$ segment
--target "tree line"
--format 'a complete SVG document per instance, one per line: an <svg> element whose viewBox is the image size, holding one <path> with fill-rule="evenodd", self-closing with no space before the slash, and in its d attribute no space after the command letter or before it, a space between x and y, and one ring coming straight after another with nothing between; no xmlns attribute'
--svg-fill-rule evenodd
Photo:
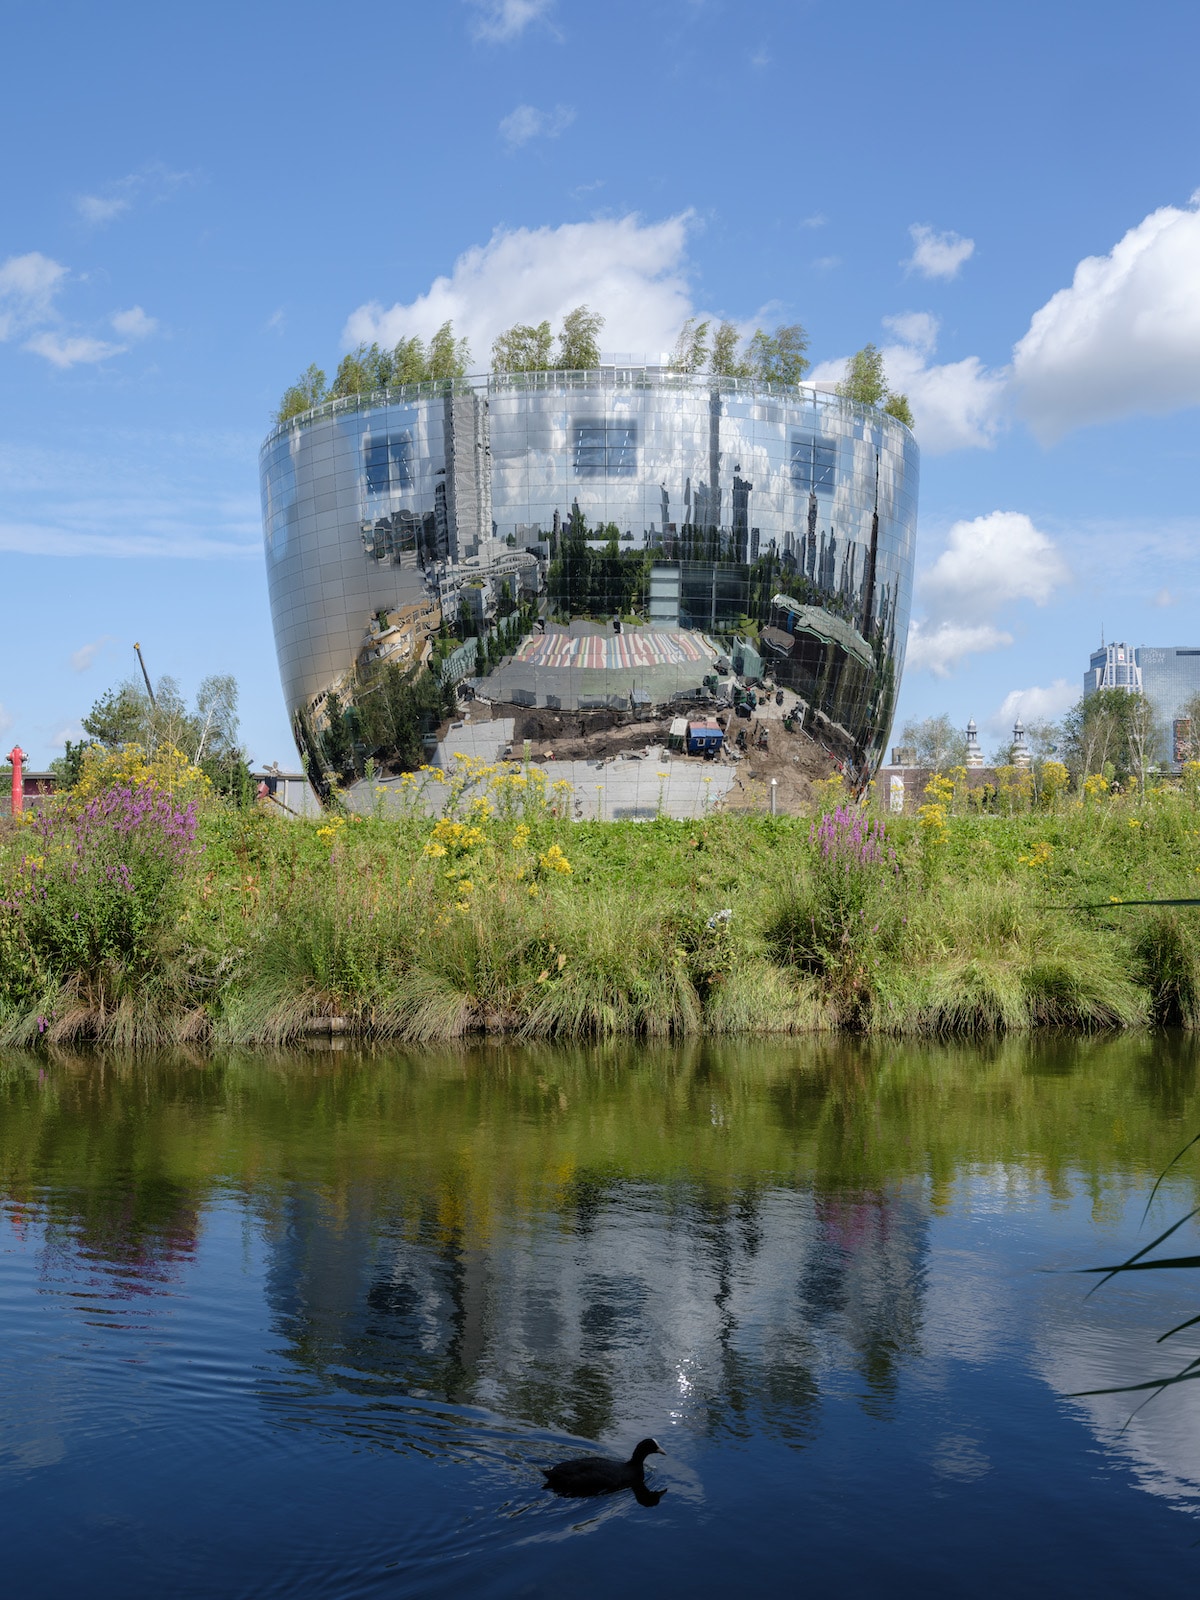
<svg viewBox="0 0 1200 1600"><path fill-rule="evenodd" d="M1110 784L1144 786L1150 774L1177 754L1180 761L1200 761L1200 694L1192 698L1182 710L1178 751L1160 749L1158 724L1152 704L1143 693L1103 688L1081 698L1059 723L1035 719L1025 726L1026 744L1036 773L1047 759L1060 760L1077 786L1090 776L1104 777ZM899 737L899 745L911 752L914 765L942 772L965 763L967 750L966 736L945 713L906 723ZM1013 745L1002 744L992 752L990 765L1006 765L1012 761Z"/></svg>
<svg viewBox="0 0 1200 1600"><path fill-rule="evenodd" d="M323 402L403 384L464 377L472 357L467 340L455 337L451 320L439 328L427 345L417 336L401 340L391 349L362 343L343 357L330 384L324 370L313 364L285 392L273 419L279 424ZM808 333L800 323L780 324L771 332L758 327L747 339L732 321L688 318L667 360L674 371L786 385L799 384L810 369ZM491 371L498 374L544 371L586 371L600 366L599 335L606 320L583 303L566 314L556 336L548 319L535 324L515 324L495 337L491 353ZM842 397L884 410L911 428L913 420L907 396L888 388L882 353L869 343L850 359L845 377L836 390Z"/></svg>
<svg viewBox="0 0 1200 1600"><path fill-rule="evenodd" d="M151 759L164 747L176 748L207 775L215 791L243 804L254 798L254 788L245 752L239 740L238 685L232 674L212 674L203 680L190 708L174 678L165 674L155 682L153 696L143 684L131 678L108 690L96 700L82 722L83 739L65 742L64 754L50 765L65 787L73 787L81 776L85 751L91 748L116 750L137 743Z"/></svg>

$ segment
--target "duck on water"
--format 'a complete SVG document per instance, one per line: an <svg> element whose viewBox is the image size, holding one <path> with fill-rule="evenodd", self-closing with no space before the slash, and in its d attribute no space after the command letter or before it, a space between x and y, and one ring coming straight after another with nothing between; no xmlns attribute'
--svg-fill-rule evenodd
<svg viewBox="0 0 1200 1600"><path fill-rule="evenodd" d="M639 1442L627 1462L601 1456L588 1456L565 1461L543 1470L547 1487L557 1494L567 1496L587 1496L611 1493L627 1488L633 1489L640 1502L645 1496L648 1503L655 1504L663 1491L655 1493L646 1489L644 1481L644 1462L651 1453L667 1454L652 1437Z"/></svg>

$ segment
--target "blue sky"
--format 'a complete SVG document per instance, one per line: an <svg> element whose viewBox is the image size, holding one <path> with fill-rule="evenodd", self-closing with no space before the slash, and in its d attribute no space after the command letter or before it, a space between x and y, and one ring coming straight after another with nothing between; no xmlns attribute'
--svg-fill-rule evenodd
<svg viewBox="0 0 1200 1600"><path fill-rule="evenodd" d="M1099 630L1132 643L1197 643L1200 454L1200 102L1194 82L1200 8L1186 3L833 4L716 0L443 0L439 6L96 5L5 5L0 104L7 158L0 174L0 737L47 763L100 692L135 667L132 641L190 692L207 672L235 672L242 689L243 735L254 760L295 763L274 660L261 556L256 454L281 390L313 359L328 369L359 335L425 332L451 314L482 365L496 330L586 301L606 316L606 350L663 350L687 314L805 323L821 376L869 339L886 348L890 380L910 393L923 449L917 600L899 719L945 710L995 743L1014 715L1057 715L1074 700Z"/></svg>

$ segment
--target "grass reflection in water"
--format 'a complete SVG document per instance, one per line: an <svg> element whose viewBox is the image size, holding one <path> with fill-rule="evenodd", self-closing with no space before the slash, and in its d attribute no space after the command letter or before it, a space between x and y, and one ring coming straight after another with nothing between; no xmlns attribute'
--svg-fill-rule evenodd
<svg viewBox="0 0 1200 1600"><path fill-rule="evenodd" d="M357 1563L405 1557L417 1593L449 1562L585 1534L610 1553L581 1588L623 1569L634 1537L665 1539L699 1593L717 1571L732 1579L744 1528L777 1581L791 1557L779 1531L804 1516L807 1560L828 1592L851 1552L880 1586L899 1548L920 1564L946 1538L995 1549L991 1507L1028 1527L1034 1555L1040 1453L1088 1488L1054 1511L1094 1530L1109 1512L1090 1477L1086 1436L1060 1398L1092 1375L1068 1364L1107 1309L1035 1267L1078 1263L1082 1241L1117 1233L1200 1117L1193 1043L1133 1035L936 1047L843 1041L439 1052L0 1057L0 1189L11 1248L0 1269L27 1262L29 1293L0 1293L0 1376L24 1420L19 1460L66 1473L96 1440L91 1477L144 1502L163 1490L207 1527L247 1504L242 1472L271 1489L255 1498L252 1549L272 1550L261 1519L298 1517L282 1572L297 1572L317 1549L329 1579L296 1592L348 1592ZM540 1466L594 1449L623 1458L649 1432L664 1442L652 1489L669 1491L651 1517L627 1494L596 1518L573 1518L540 1489ZM414 1515L396 1530L382 1484ZM1170 1203L1187 1210L1187 1178L1172 1174ZM861 1540L868 1507L881 1537Z"/></svg>

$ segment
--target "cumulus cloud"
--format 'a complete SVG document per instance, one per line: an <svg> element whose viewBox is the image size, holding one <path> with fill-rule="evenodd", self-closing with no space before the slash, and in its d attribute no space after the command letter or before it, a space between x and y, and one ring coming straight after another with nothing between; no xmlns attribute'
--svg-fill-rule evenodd
<svg viewBox="0 0 1200 1600"><path fill-rule="evenodd" d="M476 12L471 31L474 38L488 42L507 42L518 37L534 22L547 19L555 0L467 0Z"/></svg>
<svg viewBox="0 0 1200 1600"><path fill-rule="evenodd" d="M362 341L392 345L402 337L429 337L445 320L453 320L456 335L469 339L475 365L486 365L492 341L499 332L516 322L559 321L565 313L584 302L605 317L604 347L648 354L668 351L693 307L687 278L686 247L691 214L685 213L654 223L645 223L636 215L536 229L497 230L486 245L473 247L459 256L450 275L438 277L426 292L410 302L385 307L375 302L358 307L348 318L343 336L349 346Z"/></svg>
<svg viewBox="0 0 1200 1600"><path fill-rule="evenodd" d="M24 348L43 357L63 371L77 364L94 364L124 351L126 347L84 335L69 335L53 331L44 331L26 341Z"/></svg>
<svg viewBox="0 0 1200 1600"><path fill-rule="evenodd" d="M1047 687L1037 686L1010 691L993 714L987 719L986 728L998 737L1009 733L1018 716L1027 725L1034 722L1056 721L1080 699L1081 688L1060 677Z"/></svg>
<svg viewBox="0 0 1200 1600"><path fill-rule="evenodd" d="M520 104L499 123L499 131L502 138L510 150L514 150L537 138L555 138L574 121L575 112L572 107L559 104L551 111L543 111L527 104Z"/></svg>
<svg viewBox="0 0 1200 1600"><path fill-rule="evenodd" d="M898 340L881 348L888 387L907 395L913 411L916 435L924 453L936 455L964 448L990 448L1001 426L1007 374L987 368L976 356L949 363L933 363L939 329L938 319L928 312L908 312L885 318L884 324ZM827 384L839 383L845 375L849 357L818 363L810 374L811 381Z"/></svg>
<svg viewBox="0 0 1200 1600"><path fill-rule="evenodd" d="M882 318L883 324L903 343L924 354L931 354L936 348L940 324L937 317L927 312L906 312Z"/></svg>
<svg viewBox="0 0 1200 1600"><path fill-rule="evenodd" d="M946 677L970 655L990 652L1013 644L1013 635L996 618L1002 608L1022 601L1044 606L1070 575L1066 564L1053 542L1023 513L998 511L952 525L944 549L918 581L927 616L910 626L907 661L910 667Z"/></svg>
<svg viewBox="0 0 1200 1600"><path fill-rule="evenodd" d="M989 623L964 624L948 621L932 624L914 620L909 629L906 658L907 666L912 670L927 670L939 677L948 677L953 669L969 655L988 652L1013 644L1013 635Z"/></svg>
<svg viewBox="0 0 1200 1600"><path fill-rule="evenodd" d="M103 635L96 640L85 644L71 654L70 663L72 670L78 673L88 670L94 663L96 657L106 644L113 642L113 636Z"/></svg>
<svg viewBox="0 0 1200 1600"><path fill-rule="evenodd" d="M886 346L883 351L889 386L908 395L914 416L916 434L924 452L934 456L965 448L991 448L1001 425L1001 407L1006 385L1005 374L988 369L976 356L949 363L929 364L926 353L909 345Z"/></svg>
<svg viewBox="0 0 1200 1600"><path fill-rule="evenodd" d="M119 335L132 340L144 339L156 332L159 326L157 320L146 313L141 306L136 305L128 310L113 313L109 319L112 326Z"/></svg>
<svg viewBox="0 0 1200 1600"><path fill-rule="evenodd" d="M1077 265L1071 286L1060 290L1033 316L1029 329L1014 348L1013 371L1021 410L1039 436L1050 442L1073 428L1138 412L1162 413L1200 401L1200 197L1187 210L1169 206L1154 211L1126 233L1107 255L1087 257Z"/></svg>
<svg viewBox="0 0 1200 1600"><path fill-rule="evenodd" d="M973 240L963 237L952 231L938 233L927 225L915 224L908 229L914 244L913 254L905 264L909 273L914 271L927 278L949 280L957 276L963 264L972 256L975 246Z"/></svg>
<svg viewBox="0 0 1200 1600"><path fill-rule="evenodd" d="M37 251L10 257L0 265L0 340L6 340L53 315L53 300L68 274L67 268Z"/></svg>
<svg viewBox="0 0 1200 1600"><path fill-rule="evenodd" d="M62 727L52 735L49 742L52 748L65 748L68 741L74 743L81 742L87 735L80 722L76 721Z"/></svg>
<svg viewBox="0 0 1200 1600"><path fill-rule="evenodd" d="M55 301L70 275L65 266L36 251L9 258L0 265L0 341L25 334L23 348L44 358L60 369L102 361L125 350L126 346L89 335L64 332ZM109 321L117 333L128 339L144 338L154 331L158 324L138 306L112 314Z"/></svg>
<svg viewBox="0 0 1200 1600"><path fill-rule="evenodd" d="M946 546L922 580L922 593L933 613L943 617L976 617L989 615L1008 602L1027 600L1042 607L1069 577L1068 567L1051 539L1035 527L1027 514L1000 510L969 520L956 522L950 529Z"/></svg>

